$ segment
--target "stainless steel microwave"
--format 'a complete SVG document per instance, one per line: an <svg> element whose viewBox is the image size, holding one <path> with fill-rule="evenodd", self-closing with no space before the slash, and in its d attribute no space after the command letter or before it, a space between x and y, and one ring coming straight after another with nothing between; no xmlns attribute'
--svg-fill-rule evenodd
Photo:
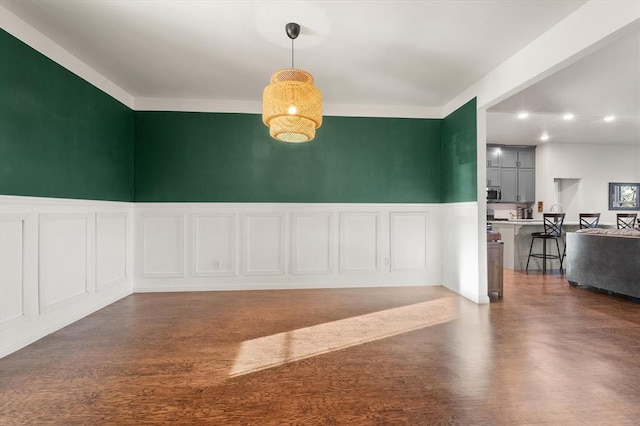
<svg viewBox="0 0 640 426"><path fill-rule="evenodd" d="M488 202L495 201L500 201L501 197L501 192L499 187L487 187L487 200Z"/></svg>

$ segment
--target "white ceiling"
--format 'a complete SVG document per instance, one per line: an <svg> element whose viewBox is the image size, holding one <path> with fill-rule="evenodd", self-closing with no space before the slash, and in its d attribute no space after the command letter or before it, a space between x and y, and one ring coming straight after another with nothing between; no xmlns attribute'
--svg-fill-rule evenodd
<svg viewBox="0 0 640 426"><path fill-rule="evenodd" d="M327 105L371 105L393 110L404 108L441 108L474 83L584 4L587 0L547 0L344 1L100 0L0 0L1 5L60 45L136 99L136 104L144 99L215 100L219 106L235 102L261 103L262 91L274 71L291 66L291 43L283 29L287 22L298 22L303 28L295 43L295 65L312 73ZM548 132L549 142L640 144L640 31L611 42L602 49L494 106L487 115L488 143L539 145L541 132ZM605 125L600 119L609 113L618 116L616 122ZM517 120L514 115L524 109L531 113L527 120ZM571 123L560 119L566 111L577 116Z"/></svg>
<svg viewBox="0 0 640 426"><path fill-rule="evenodd" d="M640 145L640 29L611 42L597 51L492 107L487 114L487 142L501 144L536 145L544 143L586 143ZM613 115L617 118L611 123L603 122L603 116ZM567 121L562 118L567 112L576 115L573 120ZM529 112L527 119L520 119L516 116L523 111ZM549 136L549 140L544 142L539 139L544 132Z"/></svg>
<svg viewBox="0 0 640 426"><path fill-rule="evenodd" d="M262 90L275 70L290 67L291 44L284 31L285 23L293 21L302 25L302 33L295 43L295 65L312 73L327 104L441 107L522 48L584 4L585 0L437 1L189 1L99 0L83 1L61 0L0 0L0 4L136 98L212 99L261 102Z"/></svg>

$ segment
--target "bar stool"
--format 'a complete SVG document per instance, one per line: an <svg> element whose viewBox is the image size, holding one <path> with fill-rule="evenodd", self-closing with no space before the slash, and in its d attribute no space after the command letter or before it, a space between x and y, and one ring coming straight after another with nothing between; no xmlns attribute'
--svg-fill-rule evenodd
<svg viewBox="0 0 640 426"><path fill-rule="evenodd" d="M637 218L637 213L617 213L617 229L633 229Z"/></svg>
<svg viewBox="0 0 640 426"><path fill-rule="evenodd" d="M597 228L599 223L600 213L579 213L579 225L580 229Z"/></svg>
<svg viewBox="0 0 640 426"><path fill-rule="evenodd" d="M543 216L543 221L544 231L532 233L532 239L528 256L527 264L525 270L528 271L529 262L532 257L541 258L543 262L543 274L546 274L546 259L558 259L560 262L560 271L563 271L563 256L560 251L558 241L562 235L562 227L565 216L565 213L545 213ZM557 251L557 255L547 254L547 241L554 240L556 244ZM535 239L542 239L543 247L542 253L532 253L533 246Z"/></svg>
<svg viewBox="0 0 640 426"><path fill-rule="evenodd" d="M598 227L599 220L601 213L579 213L579 229L583 229L596 228ZM562 256L563 262L566 257L566 242L565 242Z"/></svg>

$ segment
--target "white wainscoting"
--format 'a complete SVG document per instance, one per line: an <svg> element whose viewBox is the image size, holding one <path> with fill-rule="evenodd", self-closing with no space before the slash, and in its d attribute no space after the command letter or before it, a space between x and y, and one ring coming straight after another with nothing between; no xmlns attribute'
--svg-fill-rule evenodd
<svg viewBox="0 0 640 426"><path fill-rule="evenodd" d="M133 292L133 239L132 226L133 204L126 203L30 197L0 196L0 357L13 352Z"/></svg>
<svg viewBox="0 0 640 426"><path fill-rule="evenodd" d="M24 217L19 216L10 219L6 217L2 217L0 223L0 320L0 326L4 327L12 322L25 317L24 296L24 270L23 266L24 254L24 243L23 239L24 221Z"/></svg>
<svg viewBox="0 0 640 426"><path fill-rule="evenodd" d="M258 276L279 275L285 275L285 241L286 237L285 212L254 212L248 212L242 215L243 223L242 246L242 274Z"/></svg>
<svg viewBox="0 0 640 426"><path fill-rule="evenodd" d="M349 273L376 272L380 271L380 267L379 263L380 259L381 239L380 218L381 214L378 212L340 212L340 271L343 273Z"/></svg>
<svg viewBox="0 0 640 426"><path fill-rule="evenodd" d="M434 266L430 263L429 256L434 254L429 251L429 243L430 233L428 232L430 216L428 212L417 212L409 213L406 212L402 213L390 213L391 238L391 270L394 272L416 270L424 270Z"/></svg>
<svg viewBox="0 0 640 426"><path fill-rule="evenodd" d="M487 303L478 293L478 228L476 203L440 204L304 204L240 203L126 203L29 197L0 196L0 357L12 352L134 292L340 287L443 285L480 303Z"/></svg>
<svg viewBox="0 0 640 426"><path fill-rule="evenodd" d="M335 272L334 261L336 247L334 241L335 235L335 214L331 212L291 212L291 273L300 275L317 274L331 274Z"/></svg>
<svg viewBox="0 0 640 426"><path fill-rule="evenodd" d="M131 275L127 271L128 265L126 253L131 250L127 248L128 239L127 236L130 231L130 226L129 224L131 215L126 213L96 213L96 289L98 292L103 291L124 281Z"/></svg>
<svg viewBox="0 0 640 426"><path fill-rule="evenodd" d="M189 234L192 242L191 248L192 268L191 272L192 276L206 277L211 276L233 276L237 274L236 253L236 245L237 213L202 213L191 216L190 222L192 230Z"/></svg>
<svg viewBox="0 0 640 426"><path fill-rule="evenodd" d="M442 204L316 204L262 203L135 203L135 277L134 292L342 287L441 285Z"/></svg>
<svg viewBox="0 0 640 426"><path fill-rule="evenodd" d="M136 257L142 259L142 277L162 277L179 278L185 276L184 266L185 220L183 214L146 214L141 215L136 227L138 252Z"/></svg>
<svg viewBox="0 0 640 426"><path fill-rule="evenodd" d="M56 214L46 213L41 213L39 227L39 291L40 313L51 311L88 297L90 292L95 292L95 282L91 269L91 262L88 258L90 254L88 248L94 244L88 231L90 218L90 213L60 213ZM93 228L96 223L90 223Z"/></svg>

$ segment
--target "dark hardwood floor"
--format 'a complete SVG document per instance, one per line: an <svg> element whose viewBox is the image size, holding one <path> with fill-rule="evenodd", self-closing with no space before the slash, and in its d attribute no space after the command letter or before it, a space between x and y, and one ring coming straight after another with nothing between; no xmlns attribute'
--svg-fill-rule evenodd
<svg viewBox="0 0 640 426"><path fill-rule="evenodd" d="M134 294L27 347L0 360L0 425L44 424L245 424L268 425L294 424L525 425L637 425L640 420L640 305L607 295L570 287L561 275L518 274L505 269L505 297L500 302L480 307L440 287Z"/></svg>

